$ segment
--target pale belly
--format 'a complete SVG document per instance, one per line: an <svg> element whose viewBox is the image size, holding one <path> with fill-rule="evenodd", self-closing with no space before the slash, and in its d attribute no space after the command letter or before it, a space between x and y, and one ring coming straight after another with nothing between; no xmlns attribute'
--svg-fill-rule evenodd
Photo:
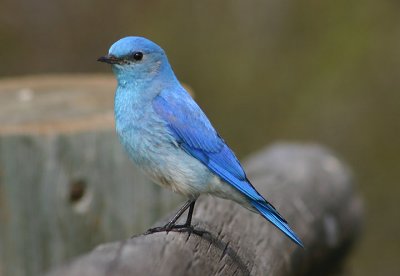
<svg viewBox="0 0 400 276"><path fill-rule="evenodd" d="M132 161L149 177L156 183L172 190L187 197L196 197L202 193L207 193L215 182L219 182L218 177L211 172L199 161L182 150L177 144L173 143L174 139L165 131L155 130L153 125L151 131L140 129L133 129L122 131L117 131L120 140Z"/></svg>
<svg viewBox="0 0 400 276"><path fill-rule="evenodd" d="M233 200L243 205L248 205L244 197L233 187L223 181L198 160L181 149L178 144L174 143L174 139L162 126L153 124L152 126L147 126L143 128L136 128L132 127L124 131L117 128L117 133L121 142L134 164L138 167L151 179L156 183L175 192L183 195L188 198L196 198L201 194L210 194L219 197Z"/></svg>

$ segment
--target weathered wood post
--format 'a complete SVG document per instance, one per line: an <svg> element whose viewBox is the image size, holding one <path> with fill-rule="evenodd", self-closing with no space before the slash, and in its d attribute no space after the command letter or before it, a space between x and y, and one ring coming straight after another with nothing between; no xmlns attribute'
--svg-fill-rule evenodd
<svg viewBox="0 0 400 276"><path fill-rule="evenodd" d="M42 275L44 271L92 248L101 242L123 238L142 231L156 220L162 214L178 205L180 200L177 196L151 183L134 168L119 144L114 131L113 104L114 91L116 83L112 76L93 75L22 77L0 80L0 275Z"/></svg>
<svg viewBox="0 0 400 276"><path fill-rule="evenodd" d="M196 229L209 231L203 235L175 232L140 235L130 239L102 245L90 253L78 258L70 263L52 271L49 275L55 276L74 275L86 276L99 275L300 275L313 272L317 275L326 275L345 254L359 234L362 220L362 208L360 199L354 191L351 175L346 167L326 149L313 145L280 144L255 154L249 159L246 166L249 178L262 194L266 195L290 223L303 240L306 247L305 251L294 244L277 230L258 215L254 214L231 202L204 196L196 207L194 221Z"/></svg>

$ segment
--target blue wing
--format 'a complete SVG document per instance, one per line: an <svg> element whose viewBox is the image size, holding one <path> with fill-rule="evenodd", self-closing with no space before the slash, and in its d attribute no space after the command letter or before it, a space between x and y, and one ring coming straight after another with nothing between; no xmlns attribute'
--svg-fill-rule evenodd
<svg viewBox="0 0 400 276"><path fill-rule="evenodd" d="M261 215L271 222L276 226L295 242L302 246L301 241L289 227L284 219L275 209L275 208L262 197L249 182L241 165L232 151L214 129L206 116L200 108L186 92L183 88L172 91L164 91L157 96L153 101L153 106L158 115L167 122L169 128L172 134L182 148L188 153L200 161L213 172L226 182L230 184L247 197L254 208L259 211Z"/></svg>

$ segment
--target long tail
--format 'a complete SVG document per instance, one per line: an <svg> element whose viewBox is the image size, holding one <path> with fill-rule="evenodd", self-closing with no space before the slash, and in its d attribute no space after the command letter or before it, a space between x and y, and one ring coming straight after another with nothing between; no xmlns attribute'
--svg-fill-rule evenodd
<svg viewBox="0 0 400 276"><path fill-rule="evenodd" d="M267 202L263 202L251 200L251 205L266 219L279 229L286 235L294 242L303 248L304 248L304 246L302 242L298 236L296 234L289 226L286 221L275 209L272 205Z"/></svg>

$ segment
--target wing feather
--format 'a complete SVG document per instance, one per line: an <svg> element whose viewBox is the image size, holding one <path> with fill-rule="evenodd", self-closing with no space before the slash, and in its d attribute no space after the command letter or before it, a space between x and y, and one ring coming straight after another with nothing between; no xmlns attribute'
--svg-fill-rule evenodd
<svg viewBox="0 0 400 276"><path fill-rule="evenodd" d="M154 109L161 118L166 121L169 128L177 141L185 151L200 161L226 182L232 185L241 192L253 200L264 200L248 181L244 171L238 160L232 151L214 129L204 113L200 108L185 91L177 91L173 93L162 93L153 100L153 105Z"/></svg>
<svg viewBox="0 0 400 276"><path fill-rule="evenodd" d="M222 179L226 182L230 184L248 198L250 203L261 215L272 223L296 243L303 247L302 242L291 229L284 218L277 212L275 208L258 193L248 180L243 169L235 155L215 130L201 109L187 93L183 88L171 92L169 90L159 94L153 101L153 107L156 112L167 124L172 134L181 148L201 162Z"/></svg>

